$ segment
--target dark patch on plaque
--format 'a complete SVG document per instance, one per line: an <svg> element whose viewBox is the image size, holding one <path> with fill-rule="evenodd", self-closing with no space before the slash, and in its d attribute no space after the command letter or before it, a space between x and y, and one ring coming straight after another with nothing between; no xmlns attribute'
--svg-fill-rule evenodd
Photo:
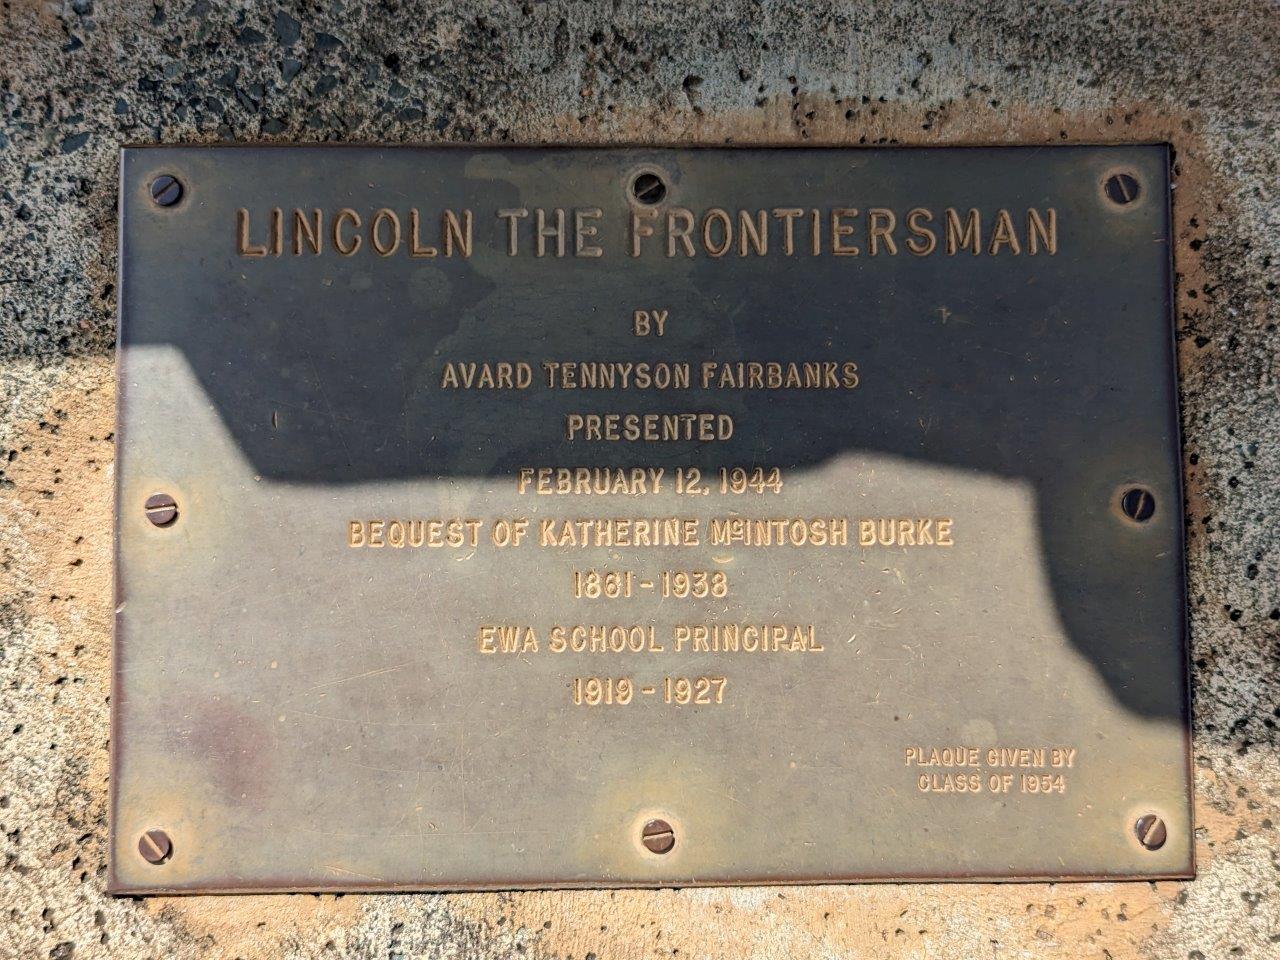
<svg viewBox="0 0 1280 960"><path fill-rule="evenodd" d="M119 487L112 886L116 892L529 887L978 878L1188 877L1192 870L1179 445L1171 322L1167 149L1163 148L653 150L326 148L141 148L124 151L122 177Z"/></svg>

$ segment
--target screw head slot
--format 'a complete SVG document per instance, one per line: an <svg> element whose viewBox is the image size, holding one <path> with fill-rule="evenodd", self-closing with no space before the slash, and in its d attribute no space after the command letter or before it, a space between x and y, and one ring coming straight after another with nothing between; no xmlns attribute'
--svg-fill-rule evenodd
<svg viewBox="0 0 1280 960"><path fill-rule="evenodd" d="M661 176L652 172L643 172L634 178L631 185L632 196L640 203L646 205L655 205L661 202L667 196L667 187Z"/></svg>
<svg viewBox="0 0 1280 960"><path fill-rule="evenodd" d="M1133 487L1123 493L1120 503L1121 510L1127 518L1137 523L1143 523L1147 521L1155 514L1155 499L1150 490L1142 487Z"/></svg>
<svg viewBox="0 0 1280 960"><path fill-rule="evenodd" d="M138 840L138 850L141 856L149 863L156 865L164 864L172 856L172 843L166 832L160 829L149 829Z"/></svg>
<svg viewBox="0 0 1280 960"><path fill-rule="evenodd" d="M163 527L170 525L175 521L178 515L178 509L176 501L171 495L162 492L154 494L146 500L144 507L146 517L154 526Z"/></svg>
<svg viewBox="0 0 1280 960"><path fill-rule="evenodd" d="M178 203L182 196L184 191L182 183L172 175L164 174L155 178L150 185L150 193L153 200L159 207L169 207Z"/></svg>
<svg viewBox="0 0 1280 960"><path fill-rule="evenodd" d="M1136 177L1127 172L1117 172L1108 177L1104 185L1104 191L1108 199L1116 205L1127 205L1137 200L1141 191L1141 187Z"/></svg>
<svg viewBox="0 0 1280 960"><path fill-rule="evenodd" d="M668 853L674 848L676 840L673 828L667 821L660 819L651 819L645 823L642 829L641 843L646 849L655 854L664 855Z"/></svg>
<svg viewBox="0 0 1280 960"><path fill-rule="evenodd" d="M1138 819L1134 825L1135 835L1142 846L1151 851L1160 849L1166 842L1168 835L1168 830L1162 818L1154 814L1146 814Z"/></svg>

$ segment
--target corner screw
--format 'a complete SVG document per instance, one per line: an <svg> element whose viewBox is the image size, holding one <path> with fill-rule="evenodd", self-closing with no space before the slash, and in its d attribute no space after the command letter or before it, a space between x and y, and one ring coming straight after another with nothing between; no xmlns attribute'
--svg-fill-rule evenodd
<svg viewBox="0 0 1280 960"><path fill-rule="evenodd" d="M675 846L675 832L669 823L661 819L648 820L642 830L642 845L652 853L661 855L670 852Z"/></svg>
<svg viewBox="0 0 1280 960"><path fill-rule="evenodd" d="M666 196L667 188L661 177L653 173L640 173L632 183L632 194L638 202L647 205L655 205L661 202Z"/></svg>
<svg viewBox="0 0 1280 960"><path fill-rule="evenodd" d="M172 853L172 843L167 833L159 829L152 829L147 831L139 838L138 849L141 856L149 863L156 865L165 863L170 857Z"/></svg>
<svg viewBox="0 0 1280 960"><path fill-rule="evenodd" d="M1136 487L1126 491L1121 498L1121 508L1126 517L1135 522L1142 523L1150 519L1155 511L1155 500L1150 491L1144 488Z"/></svg>
<svg viewBox="0 0 1280 960"><path fill-rule="evenodd" d="M1134 827L1137 838L1144 848L1152 851L1160 849L1166 843L1168 832L1165 823L1159 816L1152 814L1147 814L1137 820Z"/></svg>
<svg viewBox="0 0 1280 960"><path fill-rule="evenodd" d="M1114 203L1118 205L1126 205L1136 200L1140 192L1140 186L1136 178L1128 173L1117 173L1110 176L1107 180L1104 187L1107 197Z"/></svg>
<svg viewBox="0 0 1280 960"><path fill-rule="evenodd" d="M158 206L167 207L174 205L180 200L183 194L183 187L180 181L170 175L161 175L152 181L150 188L151 197Z"/></svg>
<svg viewBox="0 0 1280 960"><path fill-rule="evenodd" d="M147 518L154 526L161 527L169 526L177 517L178 513L177 504L173 497L166 493L155 493L145 501L145 513Z"/></svg>

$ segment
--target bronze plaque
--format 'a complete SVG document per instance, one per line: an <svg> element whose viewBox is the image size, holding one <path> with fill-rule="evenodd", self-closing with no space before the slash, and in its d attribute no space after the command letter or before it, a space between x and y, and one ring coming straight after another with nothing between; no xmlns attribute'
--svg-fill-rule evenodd
<svg viewBox="0 0 1280 960"><path fill-rule="evenodd" d="M1165 146L919 149L128 148L122 155L118 477L118 553L111 886L117 892L492 888L882 880L1190 877L1193 869L1178 418L1172 337L1168 157Z"/></svg>

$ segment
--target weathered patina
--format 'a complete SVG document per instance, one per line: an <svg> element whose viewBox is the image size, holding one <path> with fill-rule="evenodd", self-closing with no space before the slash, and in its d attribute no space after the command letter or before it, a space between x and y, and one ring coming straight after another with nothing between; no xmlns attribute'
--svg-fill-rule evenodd
<svg viewBox="0 0 1280 960"><path fill-rule="evenodd" d="M848 880L1190 876L1192 865L1180 476L1170 300L1167 150L1140 146L905 150L647 149L141 148L123 160L113 887L121 892L646 885Z"/></svg>

